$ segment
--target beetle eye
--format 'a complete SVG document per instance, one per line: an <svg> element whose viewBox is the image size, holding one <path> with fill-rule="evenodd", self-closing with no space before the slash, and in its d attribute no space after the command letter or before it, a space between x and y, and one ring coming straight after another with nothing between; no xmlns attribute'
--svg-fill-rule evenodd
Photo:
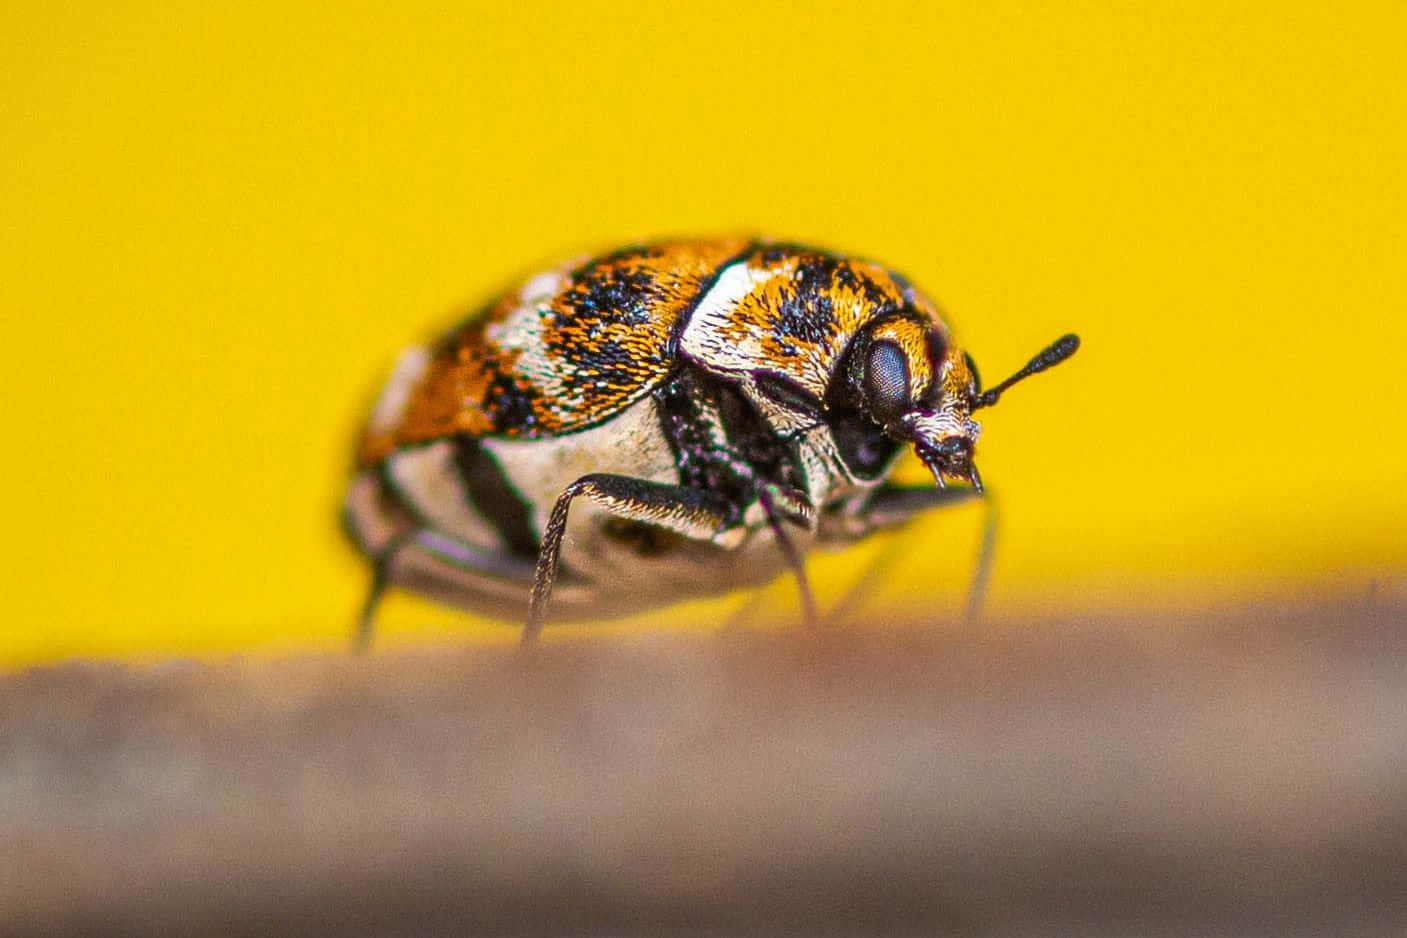
<svg viewBox="0 0 1407 938"><path fill-rule="evenodd" d="M904 353L895 343L881 340L873 343L867 352L864 376L864 387L871 416L879 423L886 423L910 409L908 365Z"/></svg>

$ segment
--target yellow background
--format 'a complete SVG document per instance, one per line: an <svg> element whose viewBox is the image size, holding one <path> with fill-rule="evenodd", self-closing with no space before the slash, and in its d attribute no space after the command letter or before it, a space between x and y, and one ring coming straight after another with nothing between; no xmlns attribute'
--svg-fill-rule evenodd
<svg viewBox="0 0 1407 938"><path fill-rule="evenodd" d="M451 6L31 4L6 15L0 157L0 301L3 305L4 532L0 664L66 657L341 645L365 579L333 523L354 425L395 351L544 261L658 234L753 230L866 254L907 273L940 302L991 382L1064 330L1079 331L1086 345L1072 362L1015 390L986 417L979 466L1002 500L1004 531L990 598L993 610L1098 608L1402 585L1407 472L1404 108L1404 4L1038 4L626 4L576 1ZM970 510L930 519L908 539L890 591L950 612L960 602L980 522ZM381 623L392 638L512 634L404 597L392 598ZM819 562L817 577L831 585L874 551ZM795 603L789 585L776 586L773 606ZM694 606L669 615L708 619Z"/></svg>

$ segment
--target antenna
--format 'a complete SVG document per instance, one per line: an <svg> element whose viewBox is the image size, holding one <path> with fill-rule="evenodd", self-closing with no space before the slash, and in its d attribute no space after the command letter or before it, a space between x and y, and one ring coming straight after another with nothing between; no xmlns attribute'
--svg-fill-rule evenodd
<svg viewBox="0 0 1407 938"><path fill-rule="evenodd" d="M1047 369L1069 358L1079 348L1080 340L1075 334L1066 334L1053 342L1013 375L992 388L981 392L972 399L970 410L975 410L995 404L1003 392L1011 386L1027 377Z"/></svg>

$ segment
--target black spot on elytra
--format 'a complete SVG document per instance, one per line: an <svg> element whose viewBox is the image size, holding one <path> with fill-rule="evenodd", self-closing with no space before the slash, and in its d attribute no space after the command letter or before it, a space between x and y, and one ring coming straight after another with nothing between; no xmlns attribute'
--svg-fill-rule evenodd
<svg viewBox="0 0 1407 938"><path fill-rule="evenodd" d="M649 321L657 296L655 277L648 271L608 265L599 265L584 273L565 298L565 304L574 316L592 317L604 322L638 326Z"/></svg>
<svg viewBox="0 0 1407 938"><path fill-rule="evenodd" d="M653 352L644 356L638 355L615 338L582 343L562 348L561 353L571 367L561 373L561 379L568 393L579 394L586 398L605 390L632 390L639 384L642 367L660 365L659 355Z"/></svg>
<svg viewBox="0 0 1407 938"><path fill-rule="evenodd" d="M492 419L495 431L502 433L524 433L537 425L537 413L539 405L535 406L535 402L540 400L540 395L536 392L520 386L507 374L499 373L494 376L485 392L482 409Z"/></svg>

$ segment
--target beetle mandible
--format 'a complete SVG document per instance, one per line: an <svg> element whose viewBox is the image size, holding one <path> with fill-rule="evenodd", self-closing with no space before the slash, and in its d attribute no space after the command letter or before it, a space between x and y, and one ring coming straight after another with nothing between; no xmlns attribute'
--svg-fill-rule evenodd
<svg viewBox="0 0 1407 938"><path fill-rule="evenodd" d="M374 570L357 633L365 646L375 605L388 585L399 585L475 611L499 614L528 602L523 642L535 641L549 604L572 615L603 616L767 582L790 567L812 612L801 558L812 545L845 543L983 491L973 456L980 430L972 412L994 404L1009 386L1074 354L1078 337L1064 335L1002 383L982 391L973 361L955 344L935 305L897 274L868 261L794 244L741 239L656 242L557 267L529 279L428 346L403 353L363 429L343 524ZM901 487L886 478L906 445L929 468L937 486Z"/></svg>

